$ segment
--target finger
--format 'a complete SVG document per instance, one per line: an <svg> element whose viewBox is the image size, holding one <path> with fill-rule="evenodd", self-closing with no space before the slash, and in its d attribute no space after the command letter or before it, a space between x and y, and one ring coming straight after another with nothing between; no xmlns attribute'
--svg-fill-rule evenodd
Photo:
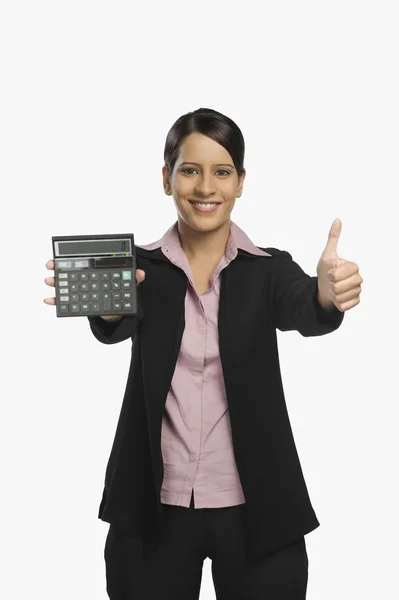
<svg viewBox="0 0 399 600"><path fill-rule="evenodd" d="M50 259L46 264L46 268L50 270L54 270L54 260Z"/></svg>
<svg viewBox="0 0 399 600"><path fill-rule="evenodd" d="M335 299L338 303L342 304L360 296L362 290L361 286L359 286L342 293L336 294Z"/></svg>
<svg viewBox="0 0 399 600"><path fill-rule="evenodd" d="M50 286L55 287L55 278L53 277L48 277L44 279L45 283Z"/></svg>
<svg viewBox="0 0 399 600"><path fill-rule="evenodd" d="M351 275L346 278L332 284L335 294L340 294L346 292L354 287L359 285L361 277L359 273L354 273L356 274Z"/></svg>
<svg viewBox="0 0 399 600"><path fill-rule="evenodd" d="M56 305L56 298L54 297L50 298L46 298L42 301L45 301L43 302L49 305Z"/></svg>
<svg viewBox="0 0 399 600"><path fill-rule="evenodd" d="M145 277L145 273L143 270L139 269L137 270L136 271L136 285L138 285L144 281Z"/></svg>

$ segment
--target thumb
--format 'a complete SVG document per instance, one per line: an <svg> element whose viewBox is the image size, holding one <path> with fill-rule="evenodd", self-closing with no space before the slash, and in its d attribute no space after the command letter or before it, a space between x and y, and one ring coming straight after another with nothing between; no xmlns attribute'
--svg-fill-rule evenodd
<svg viewBox="0 0 399 600"><path fill-rule="evenodd" d="M326 246L323 252L324 255L337 255L337 249L338 241L341 231L342 227L342 223L340 219L335 219L330 229Z"/></svg>

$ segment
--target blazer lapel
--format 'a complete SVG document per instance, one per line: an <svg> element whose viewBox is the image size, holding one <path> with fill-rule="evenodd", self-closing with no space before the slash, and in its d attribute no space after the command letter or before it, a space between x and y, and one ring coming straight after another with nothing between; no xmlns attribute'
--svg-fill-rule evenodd
<svg viewBox="0 0 399 600"><path fill-rule="evenodd" d="M137 253L144 256L150 256L150 261L145 261L146 279L148 283L149 289L145 296L144 312L147 317L143 320L142 331L142 367L145 402L150 438L151 453L153 459L156 463L159 458L162 420L168 392L177 360L185 327L185 298L187 286L186 275L182 270L175 266L165 257L160 249L153 251L147 251L140 249ZM165 268L159 268L159 260L165 262ZM150 279L156 283L157 287L153 288Z"/></svg>

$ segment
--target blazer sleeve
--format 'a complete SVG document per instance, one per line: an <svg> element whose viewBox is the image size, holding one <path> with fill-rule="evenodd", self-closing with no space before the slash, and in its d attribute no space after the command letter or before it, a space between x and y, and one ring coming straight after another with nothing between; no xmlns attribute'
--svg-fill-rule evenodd
<svg viewBox="0 0 399 600"><path fill-rule="evenodd" d="M134 337L140 323L144 317L144 302L141 288L138 286L137 291L138 310L137 314L131 315L124 315L121 320L113 321L108 321L103 319L99 316L88 316L88 319L91 330L96 339L102 343L107 344L114 344Z"/></svg>
<svg viewBox="0 0 399 600"><path fill-rule="evenodd" d="M317 300L318 288L318 279L316 275L312 277L305 273L301 267L293 260L291 254L286 251L281 251L274 258L274 267L272 271L272 300L275 325L281 331L297 330L304 337L325 335L339 328L344 318L344 313L340 311L334 306L326 311Z"/></svg>
<svg viewBox="0 0 399 600"><path fill-rule="evenodd" d="M88 316L89 324L92 332L96 339L105 344L114 344L125 340L129 338L134 338L139 320L138 315L124 315L121 320L115 321L107 321L98 316Z"/></svg>

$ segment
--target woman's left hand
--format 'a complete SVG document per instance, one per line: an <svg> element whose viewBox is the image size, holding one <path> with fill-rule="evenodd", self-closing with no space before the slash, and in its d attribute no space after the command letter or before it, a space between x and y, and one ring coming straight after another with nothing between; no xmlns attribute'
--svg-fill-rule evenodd
<svg viewBox="0 0 399 600"><path fill-rule="evenodd" d="M327 244L322 254L317 266L318 288L318 300L322 307L328 310L334 305L339 311L344 312L359 304L360 300L361 286L363 279L360 274L358 264L338 257L337 252L337 245L342 226L340 219L335 219L330 229Z"/></svg>

